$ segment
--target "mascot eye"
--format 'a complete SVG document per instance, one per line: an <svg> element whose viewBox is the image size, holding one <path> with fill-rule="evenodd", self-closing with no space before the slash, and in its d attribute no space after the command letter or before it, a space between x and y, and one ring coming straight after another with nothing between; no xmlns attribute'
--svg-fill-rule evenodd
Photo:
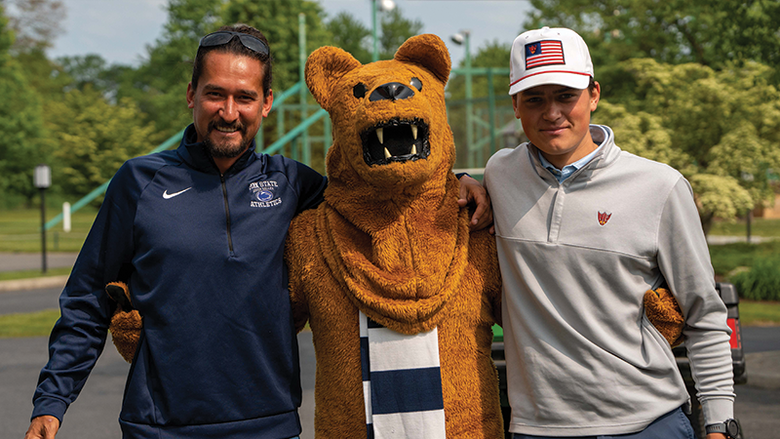
<svg viewBox="0 0 780 439"><path fill-rule="evenodd" d="M354 97L359 98L363 98L365 95L367 90L365 85L363 83L359 83L353 87L353 93Z"/></svg>
<svg viewBox="0 0 780 439"><path fill-rule="evenodd" d="M422 84L420 80L416 77L413 77L410 82L410 85L414 86L418 91L421 91L422 89Z"/></svg>

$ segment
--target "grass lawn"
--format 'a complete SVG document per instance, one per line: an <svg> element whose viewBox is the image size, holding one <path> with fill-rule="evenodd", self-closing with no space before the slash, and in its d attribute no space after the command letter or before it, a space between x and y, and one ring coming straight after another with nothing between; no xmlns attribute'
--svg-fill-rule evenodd
<svg viewBox="0 0 780 439"><path fill-rule="evenodd" d="M31 313L4 315L0 316L0 338L24 337L43 336L49 335L60 314L58 309L52 309Z"/></svg>
<svg viewBox="0 0 780 439"><path fill-rule="evenodd" d="M740 322L742 326L775 326L780 325L780 302L768 302L762 301L760 302L744 300L740 300L739 306Z"/></svg>
<svg viewBox="0 0 780 439"><path fill-rule="evenodd" d="M34 209L17 209L0 211L0 252L27 252L32 253L41 251L41 236L40 229L41 225L40 210ZM65 233L61 222L47 231L46 241L47 251L76 252L80 250L97 213L96 209L89 207L85 207L71 215L71 232ZM52 209L47 209L47 222L58 215L60 211Z"/></svg>
<svg viewBox="0 0 780 439"><path fill-rule="evenodd" d="M42 277L46 277L66 275L70 275L71 268L64 267L62 268L48 268L46 274L42 273L41 269L28 270L4 272L0 272L0 281L9 280L25 279Z"/></svg>
<svg viewBox="0 0 780 439"><path fill-rule="evenodd" d="M751 225L751 236L772 237L780 238L780 219L773 219L753 218ZM710 232L711 235L736 236L741 236L743 237L747 235L747 223L745 219L739 219L734 222L720 221L716 221L713 225Z"/></svg>

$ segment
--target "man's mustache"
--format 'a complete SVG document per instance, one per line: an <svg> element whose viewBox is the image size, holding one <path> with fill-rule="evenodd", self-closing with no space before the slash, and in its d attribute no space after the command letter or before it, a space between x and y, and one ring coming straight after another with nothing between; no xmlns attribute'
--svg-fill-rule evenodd
<svg viewBox="0 0 780 439"><path fill-rule="evenodd" d="M224 131L244 131L244 125L239 121L229 124L219 121L211 121L208 126L208 131L210 132L217 129Z"/></svg>

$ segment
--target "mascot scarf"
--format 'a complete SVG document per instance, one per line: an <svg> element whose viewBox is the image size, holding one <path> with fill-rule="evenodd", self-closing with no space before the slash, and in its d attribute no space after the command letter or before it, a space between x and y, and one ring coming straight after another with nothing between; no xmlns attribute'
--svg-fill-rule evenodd
<svg viewBox="0 0 780 439"><path fill-rule="evenodd" d="M430 331L413 335L405 335L391 330L373 321L360 311L360 334L363 387L368 439L406 438L411 439L442 439L446 438L439 357L438 334L436 327Z"/></svg>

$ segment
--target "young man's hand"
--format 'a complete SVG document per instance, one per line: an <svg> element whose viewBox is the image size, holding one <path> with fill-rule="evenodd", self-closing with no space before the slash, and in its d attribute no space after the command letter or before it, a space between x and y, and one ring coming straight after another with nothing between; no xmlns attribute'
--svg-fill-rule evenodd
<svg viewBox="0 0 780 439"><path fill-rule="evenodd" d="M458 204L461 208L473 202L477 206L473 213L469 226L471 230L481 230L491 225L490 234L494 233L494 228L492 227L493 219L492 209L489 195L480 182L467 175L463 175L460 179L460 187Z"/></svg>
<svg viewBox="0 0 780 439"><path fill-rule="evenodd" d="M47 416L40 416L33 419L25 435L24 439L54 439L58 431L61 422L55 417L46 415Z"/></svg>

